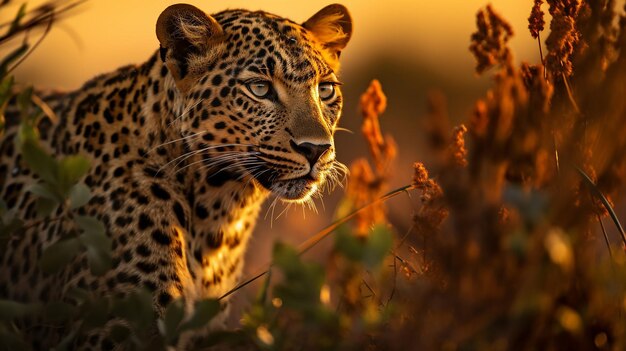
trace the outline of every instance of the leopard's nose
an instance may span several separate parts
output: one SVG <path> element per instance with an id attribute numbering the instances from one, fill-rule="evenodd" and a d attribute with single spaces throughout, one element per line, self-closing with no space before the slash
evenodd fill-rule
<path id="1" fill-rule="evenodd" d="M 319 159 L 326 151 L 330 149 L 331 144 L 314 144 L 309 142 L 305 142 L 298 144 L 291 139 L 290 144 L 293 150 L 297 152 L 305 157 L 309 163 L 311 168 L 314 166 Z"/>

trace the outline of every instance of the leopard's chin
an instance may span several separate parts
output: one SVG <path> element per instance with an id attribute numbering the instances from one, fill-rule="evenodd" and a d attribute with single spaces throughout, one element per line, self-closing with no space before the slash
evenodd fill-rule
<path id="1" fill-rule="evenodd" d="M 256 182 L 264 188 L 285 201 L 290 202 L 304 202 L 317 192 L 323 183 L 325 178 L 323 174 L 315 174 L 319 177 L 313 177 L 309 174 L 300 177 L 288 179 L 276 179 L 276 176 L 271 174 L 271 172 L 264 172 L 255 177 Z"/>
<path id="2" fill-rule="evenodd" d="M 287 180 L 274 181 L 269 190 L 278 196 L 283 200 L 290 202 L 303 202 L 307 200 L 318 191 L 321 180 L 316 180 L 308 176 Z"/>

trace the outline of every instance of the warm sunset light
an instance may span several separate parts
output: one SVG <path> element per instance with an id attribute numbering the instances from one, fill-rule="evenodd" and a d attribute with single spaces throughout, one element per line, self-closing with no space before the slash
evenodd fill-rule
<path id="1" fill-rule="evenodd" d="M 75 88 L 94 75 L 128 64 L 142 62 L 159 46 L 154 33 L 154 21 L 165 7 L 178 1 L 137 0 L 131 3 L 119 0 L 105 1 L 89 1 L 72 16 L 60 23 L 32 57 L 19 68 L 18 77 L 46 86 L 67 89 Z M 344 2 L 356 19 L 354 40 L 344 54 L 344 70 L 347 74 L 382 55 L 382 51 L 389 51 L 388 56 L 402 54 L 407 61 L 416 60 L 423 62 L 433 71 L 445 76 L 463 72 L 469 79 L 468 69 L 472 66 L 471 56 L 467 55 L 468 38 L 475 25 L 473 15 L 484 2 L 480 0 L 417 1 L 405 0 L 395 0 L 383 2 L 370 0 Z M 243 8 L 268 11 L 298 21 L 306 20 L 307 15 L 328 4 L 328 1 L 291 2 L 287 7 L 285 1 L 275 0 L 256 2 L 228 0 L 219 2 L 187 1 L 210 13 L 217 12 L 230 8 Z M 520 1 L 496 0 L 492 4 L 513 24 L 520 35 L 512 41 L 515 52 L 522 59 L 536 59 L 535 43 L 524 34 L 528 12 L 526 4 Z M 4 20 L 8 20 L 12 11 L 7 10 L 0 14 Z M 45 1 L 37 0 L 28 3 L 31 8 Z"/>
<path id="2" fill-rule="evenodd" d="M 626 350 L 626 230 L 626 138 L 626 0 L 403 0 L 287 1 L 0 0 L 0 350 L 465 350 Z"/>

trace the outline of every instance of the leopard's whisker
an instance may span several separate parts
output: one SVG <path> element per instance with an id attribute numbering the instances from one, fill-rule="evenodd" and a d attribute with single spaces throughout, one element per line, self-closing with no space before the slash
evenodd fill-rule
<path id="1" fill-rule="evenodd" d="M 275 207 L 279 199 L 279 197 L 278 196 L 274 196 L 274 198 L 272 202 L 268 207 L 266 213 L 264 217 L 264 219 L 267 219 L 267 216 L 270 212 L 271 209 L 270 222 L 270 226 L 272 229 L 273 225 L 274 217 L 274 213 Z"/>
<path id="2" fill-rule="evenodd" d="M 252 160 L 242 160 L 238 162 L 234 163 L 229 163 L 226 167 L 218 169 L 217 172 L 214 173 L 209 176 L 210 177 L 214 176 L 218 174 L 223 171 L 226 171 L 230 169 L 242 167 L 245 169 L 244 165 L 245 166 L 257 166 L 262 164 L 260 163 L 256 160 L 250 159 Z M 200 169 L 208 169 L 214 167 L 214 166 L 210 167 L 204 167 Z"/>
<path id="3" fill-rule="evenodd" d="M 277 220 L 284 214 L 289 210 L 293 203 L 289 202 L 289 203 L 282 202 L 284 207 L 284 209 L 276 216 L 275 220 Z"/>
<path id="4" fill-rule="evenodd" d="M 354 133 L 352 130 L 345 128 L 339 127 L 335 127 L 334 131 L 340 131 L 347 132 L 351 134 L 355 134 Z"/>
<path id="5" fill-rule="evenodd" d="M 219 165 L 224 164 L 229 162 L 233 159 L 238 159 L 237 163 L 240 162 L 246 161 L 246 159 L 242 159 L 242 157 L 246 157 L 245 152 L 242 152 L 235 155 L 227 155 L 228 157 L 224 159 L 216 160 L 209 160 L 214 162 L 208 164 L 204 164 L 201 169 L 207 169 L 215 167 Z M 203 160 L 196 161 L 186 165 L 176 171 L 176 173 L 180 172 L 194 165 L 207 162 L 207 160 L 201 159 Z M 254 161 L 259 162 L 256 159 L 249 157 L 249 161 Z M 219 173 L 222 170 L 218 170 L 215 174 Z"/>
<path id="6" fill-rule="evenodd" d="M 181 159 L 182 158 L 183 160 L 175 165 L 175 168 L 183 161 L 190 157 L 209 150 L 212 150 L 224 147 L 235 146 L 243 146 L 250 147 L 255 145 L 249 144 L 219 144 L 217 145 L 213 145 L 209 146 L 196 150 L 191 151 L 177 157 L 171 160 L 165 164 L 161 166 L 157 172 L 157 174 L 169 165 Z M 243 152 L 245 151 L 240 151 Z"/>
<path id="7" fill-rule="evenodd" d="M 207 131 L 202 131 L 186 136 L 180 138 L 165 142 L 153 147 L 146 152 L 146 154 L 148 154 L 153 151 L 163 146 L 167 145 L 181 141 L 188 139 L 195 138 L 207 133 Z"/>
<path id="8" fill-rule="evenodd" d="M 192 165 L 198 163 L 204 163 L 200 169 L 207 169 L 214 168 L 221 165 L 227 165 L 226 168 L 219 169 L 217 173 L 219 173 L 219 171 L 228 169 L 232 166 L 236 167 L 238 165 L 254 165 L 255 163 L 262 164 L 264 163 L 256 158 L 254 153 L 233 153 L 231 154 L 222 155 L 209 159 L 203 159 L 199 161 L 192 163 Z"/>
<path id="9" fill-rule="evenodd" d="M 172 120 L 168 125 L 168 127 L 169 127 L 177 121 L 188 114 L 191 110 L 201 103 L 204 100 L 199 100 L 199 101 L 192 105 L 184 109 L 183 109 L 182 113 L 179 114 L 179 116 Z"/>

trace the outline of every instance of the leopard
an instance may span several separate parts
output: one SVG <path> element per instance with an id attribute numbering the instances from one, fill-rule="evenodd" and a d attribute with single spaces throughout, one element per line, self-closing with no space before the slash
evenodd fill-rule
<path id="1" fill-rule="evenodd" d="M 53 113 L 40 119 L 37 126 L 42 147 L 57 158 L 82 154 L 92 165 L 82 180 L 93 194 L 89 202 L 71 213 L 92 216 L 102 222 L 112 243 L 112 267 L 103 276 L 92 273 L 84 253 L 78 255 L 58 273 L 46 273 L 37 263 L 45 249 L 62 238 L 68 221 L 42 221 L 37 218 L 36 197 L 27 187 L 41 178 L 27 166 L 15 140 L 19 132 L 19 119 L 7 112 L 6 129 L 0 144 L 0 197 L 24 224 L 20 233 L 11 236 L 7 248 L 0 259 L 0 298 L 23 302 L 67 301 L 76 287 L 101 296 L 125 297 L 141 288 L 150 292 L 156 314 L 161 317 L 170 302 L 183 298 L 186 307 L 201 299 L 222 297 L 237 285 L 242 275 L 245 256 L 252 233 L 263 203 L 271 197 L 286 202 L 305 203 L 339 181 L 345 166 L 337 161 L 334 137 L 344 104 L 339 77 L 340 55 L 352 36 L 353 21 L 345 5 L 328 5 L 301 23 L 263 11 L 230 9 L 210 15 L 190 4 L 177 4 L 167 7 L 156 20 L 156 36 L 159 45 L 147 61 L 92 78 L 76 91 L 42 93 L 42 99 Z M 124 349 L 111 335 L 115 320 L 75 341 L 75 349 Z M 26 336 L 33 349 L 49 349 L 61 340 L 67 330 L 32 326 Z M 229 298 L 223 298 L 220 316 L 212 321 L 209 330 L 223 327 L 229 308 Z M 190 342 L 180 339 L 177 349 L 186 349 Z M 60 206 L 50 216 L 61 215 Z"/>

